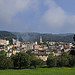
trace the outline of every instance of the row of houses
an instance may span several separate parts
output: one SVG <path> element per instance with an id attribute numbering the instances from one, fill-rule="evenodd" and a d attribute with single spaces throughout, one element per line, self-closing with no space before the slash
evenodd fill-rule
<path id="1" fill-rule="evenodd" d="M 0 45 L 8 45 L 9 44 L 9 40 L 0 39 Z"/>
<path id="2" fill-rule="evenodd" d="M 26 52 L 30 50 L 30 51 L 36 55 L 36 57 L 40 58 L 45 61 L 47 60 L 48 56 L 52 51 L 54 55 L 54 56 L 58 56 L 62 54 L 64 52 L 68 53 L 66 52 L 70 51 L 71 47 L 73 46 L 72 43 L 58 42 L 46 42 L 46 44 L 40 45 L 36 42 L 23 42 L 17 41 L 14 39 L 10 40 L 12 41 L 0 39 L 0 45 L 4 45 L 5 46 L 1 46 L 0 49 L 1 50 L 5 50 L 6 52 L 6 54 L 9 58 L 12 54 L 16 55 L 14 54 L 21 52 Z M 42 41 L 42 43 L 43 43 L 43 42 Z"/>

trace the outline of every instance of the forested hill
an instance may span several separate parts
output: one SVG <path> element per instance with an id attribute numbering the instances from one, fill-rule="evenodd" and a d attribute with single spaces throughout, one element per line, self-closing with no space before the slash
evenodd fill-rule
<path id="1" fill-rule="evenodd" d="M 16 38 L 19 38 L 20 41 L 31 42 L 38 41 L 39 43 L 40 36 L 42 36 L 43 42 L 49 41 L 62 42 L 74 42 L 73 39 L 74 34 L 44 34 L 32 32 L 27 32 L 23 33 L 17 32 L 12 32 L 4 31 L 0 31 L 0 38 L 7 39 L 14 38 L 18 37 Z"/>
<path id="2" fill-rule="evenodd" d="M 0 38 L 4 39 L 8 39 L 15 38 L 16 40 L 16 35 L 12 34 L 11 32 L 5 31 L 0 31 Z"/>
<path id="3" fill-rule="evenodd" d="M 74 34 L 44 34 L 31 32 L 20 33 L 18 32 L 13 32 L 13 34 L 17 36 L 22 38 L 23 40 L 23 41 L 27 42 L 31 42 L 38 41 L 38 43 L 41 35 L 43 39 L 43 42 L 49 41 L 62 42 L 74 42 L 73 39 Z"/>

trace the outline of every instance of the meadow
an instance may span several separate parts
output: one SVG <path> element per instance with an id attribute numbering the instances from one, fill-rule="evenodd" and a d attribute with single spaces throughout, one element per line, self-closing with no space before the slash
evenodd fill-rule
<path id="1" fill-rule="evenodd" d="M 11 69 L 4 70 L 0 70 L 0 75 L 75 75 L 75 68 L 69 68 L 61 67 L 63 68 L 58 68 L 54 67 L 56 68 L 44 68 L 30 69 L 23 69 L 19 70 Z"/>

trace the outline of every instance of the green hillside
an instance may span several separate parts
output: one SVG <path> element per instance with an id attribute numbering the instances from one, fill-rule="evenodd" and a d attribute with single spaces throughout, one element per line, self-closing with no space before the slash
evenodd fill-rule
<path id="1" fill-rule="evenodd" d="M 73 39 L 74 34 L 44 34 L 31 32 L 27 33 L 29 32 L 24 33 L 20 33 L 16 32 L 12 34 L 14 34 L 15 35 L 22 38 L 24 40 L 22 41 L 29 42 L 27 41 L 31 42 L 38 41 L 39 43 L 40 36 L 42 36 L 43 42 L 49 41 L 60 42 L 74 42 Z"/>
<path id="2" fill-rule="evenodd" d="M 19 32 L 12 32 L 4 31 L 0 31 L 0 38 L 7 39 L 13 38 L 17 38 L 21 41 L 27 42 L 31 42 L 38 41 L 39 43 L 40 36 L 42 36 L 43 42 L 49 41 L 60 42 L 74 42 L 73 39 L 74 34 L 45 34 L 32 32 L 21 33 Z"/>
<path id="3" fill-rule="evenodd" d="M 17 38 L 15 37 L 17 36 L 11 33 L 12 32 L 5 31 L 0 31 L 0 38 L 5 39 Z"/>

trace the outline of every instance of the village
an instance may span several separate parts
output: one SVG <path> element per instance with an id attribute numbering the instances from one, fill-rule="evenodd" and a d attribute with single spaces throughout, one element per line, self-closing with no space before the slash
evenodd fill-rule
<path id="1" fill-rule="evenodd" d="M 13 54 L 15 55 L 17 53 L 21 52 L 25 52 L 30 51 L 30 52 L 35 54 L 36 56 L 37 57 L 43 60 L 44 61 L 46 61 L 48 57 L 48 56 L 51 52 L 55 55 L 53 56 L 58 56 L 65 52 L 66 53 L 67 53 L 72 49 L 70 48 L 74 45 L 72 43 L 62 42 L 45 42 L 45 44 L 42 40 L 42 36 L 40 36 L 39 41 L 40 39 L 40 44 L 37 43 L 37 41 L 33 42 L 21 42 L 17 40 L 13 39 L 9 40 L 11 41 L 8 40 L 0 39 L 0 51 L 3 50 L 6 52 L 6 56 L 9 57 Z"/>

